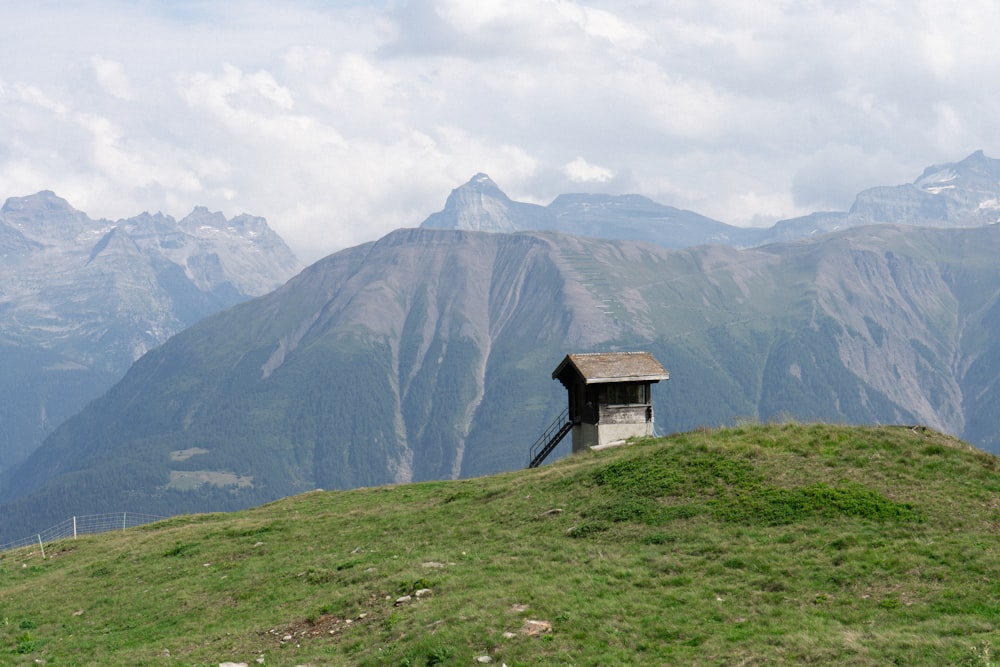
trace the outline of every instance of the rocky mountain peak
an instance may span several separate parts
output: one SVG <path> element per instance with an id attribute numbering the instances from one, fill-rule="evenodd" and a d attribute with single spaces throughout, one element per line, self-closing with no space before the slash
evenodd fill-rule
<path id="1" fill-rule="evenodd" d="M 274 235 L 273 230 L 268 226 L 265 218 L 244 213 L 234 217 L 228 221 L 228 227 L 244 235 L 253 240 L 256 240 Z"/>
<path id="2" fill-rule="evenodd" d="M 934 165 L 926 169 L 913 183 L 888 187 L 874 187 L 859 193 L 849 213 L 848 227 L 886 222 L 941 227 L 968 227 L 992 224 L 1000 221 L 1000 161 L 987 157 L 980 149 L 959 162 Z"/>
<path id="3" fill-rule="evenodd" d="M 932 194 L 941 194 L 948 190 L 966 190 L 993 192 L 1000 188 L 1000 161 L 987 157 L 981 149 L 959 162 L 929 166 L 914 183 L 917 187 Z"/>
<path id="4" fill-rule="evenodd" d="M 485 173 L 479 172 L 472 177 L 465 185 L 458 189 L 473 189 L 484 192 L 488 192 L 506 199 L 506 195 L 502 192 L 497 184 Z"/>
<path id="5" fill-rule="evenodd" d="M 188 230 L 197 229 L 200 227 L 211 227 L 224 230 L 227 226 L 227 221 L 223 213 L 210 211 L 207 207 L 201 206 L 196 206 L 189 214 L 180 220 L 178 224 L 183 228 Z"/>
<path id="6" fill-rule="evenodd" d="M 465 184 L 453 190 L 447 199 L 443 210 L 430 216 L 422 223 L 421 227 L 475 231 L 510 233 L 527 229 L 543 229 L 551 226 L 552 214 L 543 207 L 511 200 L 486 173 L 477 173 Z"/>
<path id="7" fill-rule="evenodd" d="M 5 217 L 21 215 L 44 211 L 51 213 L 61 211 L 73 213 L 78 213 L 67 201 L 49 190 L 43 190 L 33 195 L 8 198 L 0 211 Z"/>
<path id="8" fill-rule="evenodd" d="M 86 214 L 73 208 L 68 202 L 51 191 L 45 190 L 32 195 L 8 198 L 0 211 L 0 219 L 23 234 L 26 238 L 43 243 L 58 242 L 76 238 L 80 233 L 100 228 L 105 225 L 91 220 Z"/>
<path id="9" fill-rule="evenodd" d="M 513 203 L 505 193 L 483 172 L 472 177 L 468 183 L 453 190 L 447 199 L 444 209 L 441 213 L 442 218 L 448 221 L 445 225 L 434 225 L 447 228 L 474 231 L 509 232 L 516 231 L 517 227 L 511 218 L 510 210 Z"/>

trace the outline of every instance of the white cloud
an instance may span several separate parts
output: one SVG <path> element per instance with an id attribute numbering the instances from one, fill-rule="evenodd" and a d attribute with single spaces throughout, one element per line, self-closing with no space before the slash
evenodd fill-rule
<path id="1" fill-rule="evenodd" d="M 570 30 L 607 41 L 616 46 L 629 49 L 639 48 L 647 41 L 647 35 L 643 30 L 612 12 L 569 0 L 441 0 L 436 5 L 437 12 L 446 22 L 461 33 L 476 34 L 492 29 L 513 33 L 518 32 L 543 41 L 546 34 L 551 38 L 554 33 Z"/>
<path id="2" fill-rule="evenodd" d="M 430 0 L 317 3 L 310 0 L 231 2 L 134 3 L 123 0 L 76 0 L 66 3 L 5 3 L 0 10 L 0 125 L 0 198 L 51 188 L 94 217 L 121 217 L 149 209 L 183 216 L 194 206 L 264 215 L 306 261 L 410 224 L 441 208 L 448 191 L 484 170 L 513 198 L 544 203 L 573 188 L 641 194 L 733 223 L 750 224 L 820 208 L 847 207 L 859 188 L 914 179 L 929 164 L 957 160 L 977 149 L 1000 158 L 1000 93 L 990 83 L 1000 62 L 994 36 L 1000 27 L 1000 4 L 977 0 L 955 6 L 927 0 L 847 3 L 714 0 L 622 3 L 605 0 Z"/>
<path id="3" fill-rule="evenodd" d="M 125 100 L 132 100 L 131 86 L 123 65 L 119 62 L 103 58 L 96 55 L 90 58 L 98 84 L 104 91 L 113 96 Z"/>
<path id="4" fill-rule="evenodd" d="M 443 0 L 436 4 L 438 13 L 450 24 L 455 28 L 463 32 L 474 32 L 503 19 L 513 16 L 520 11 L 519 2 L 506 2 L 502 0 Z"/>
<path id="5" fill-rule="evenodd" d="M 792 218 L 807 212 L 796 206 L 791 196 L 785 192 L 775 193 L 761 193 L 753 191 L 735 193 L 728 196 L 721 202 L 722 219 L 734 221 L 755 226 L 768 226 L 779 220 Z"/>
<path id="6" fill-rule="evenodd" d="M 605 38 L 618 47 L 632 50 L 641 48 L 647 43 L 649 36 L 639 27 L 631 24 L 611 12 L 586 6 L 575 2 L 559 1 L 557 5 L 559 13 L 577 24 L 588 34 L 595 37 Z"/>
<path id="7" fill-rule="evenodd" d="M 608 169 L 588 163 L 583 157 L 578 157 L 563 167 L 564 173 L 572 180 L 578 182 L 589 182 L 600 183 L 608 181 L 614 177 L 614 173 Z"/>
<path id="8" fill-rule="evenodd" d="M 46 95 L 44 91 L 37 86 L 20 82 L 16 82 L 10 85 L 5 85 L 0 80 L 0 101 L 32 107 L 36 107 L 39 111 L 63 114 L 67 112 L 67 107 Z"/>

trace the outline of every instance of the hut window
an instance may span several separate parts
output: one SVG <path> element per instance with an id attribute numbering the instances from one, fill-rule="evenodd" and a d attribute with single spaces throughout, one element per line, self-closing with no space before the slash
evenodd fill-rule
<path id="1" fill-rule="evenodd" d="M 644 383 L 635 383 L 631 384 L 609 384 L 606 388 L 605 396 L 607 405 L 648 405 L 648 385 Z"/>

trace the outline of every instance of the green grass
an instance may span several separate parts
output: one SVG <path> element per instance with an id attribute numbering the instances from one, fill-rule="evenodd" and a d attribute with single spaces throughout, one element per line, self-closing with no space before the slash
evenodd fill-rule
<path id="1" fill-rule="evenodd" d="M 49 545 L 44 560 L 36 548 L 0 554 L 0 664 L 216 665 L 228 661 L 273 665 L 469 665 L 487 654 L 498 665 L 738 664 L 939 665 L 993 665 L 1000 640 L 1000 460 L 948 437 L 924 429 L 752 424 L 734 428 L 693 432 L 565 459 L 541 468 L 479 479 L 307 494 L 244 512 L 180 517 L 149 526 Z M 552 630 L 528 635 L 527 620 L 547 621 Z"/>

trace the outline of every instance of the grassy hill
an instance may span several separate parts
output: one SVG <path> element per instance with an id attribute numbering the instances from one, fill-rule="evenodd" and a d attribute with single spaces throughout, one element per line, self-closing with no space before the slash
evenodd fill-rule
<path id="1" fill-rule="evenodd" d="M 472 665 L 488 657 L 497 665 L 737 664 L 990 665 L 1000 641 L 1000 549 L 1000 460 L 952 438 L 920 428 L 750 424 L 727 429 L 698 431 L 570 458 L 541 468 L 477 479 L 305 494 L 239 513 L 178 517 L 158 524 L 50 545 L 44 560 L 36 548 L 0 554 L 0 664 L 216 665 L 228 661 L 272 665 Z"/>

